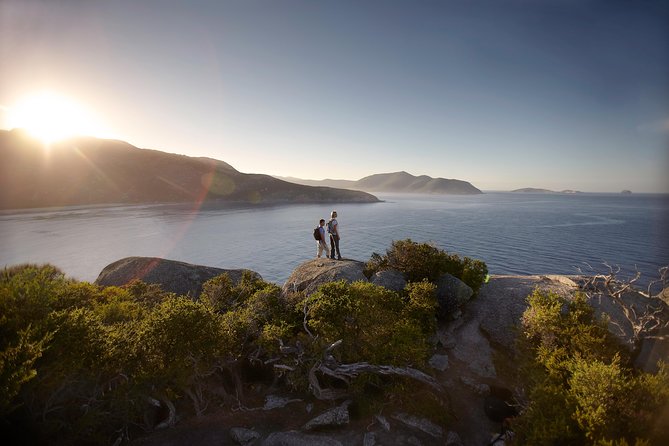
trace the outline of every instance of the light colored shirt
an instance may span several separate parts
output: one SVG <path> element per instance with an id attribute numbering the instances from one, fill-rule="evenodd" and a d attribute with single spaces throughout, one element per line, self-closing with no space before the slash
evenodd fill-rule
<path id="1" fill-rule="evenodd" d="M 332 230 L 331 234 L 335 235 L 339 235 L 338 227 L 338 223 L 336 219 L 334 218 L 330 220 L 332 222 L 331 227 L 332 225 Z"/>

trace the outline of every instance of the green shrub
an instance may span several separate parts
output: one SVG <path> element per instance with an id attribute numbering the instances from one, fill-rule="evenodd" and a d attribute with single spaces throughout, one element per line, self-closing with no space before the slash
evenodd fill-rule
<path id="1" fill-rule="evenodd" d="M 377 364 L 410 365 L 420 366 L 425 363 L 429 349 L 426 332 L 432 332 L 436 324 L 434 310 L 436 303 L 433 286 L 425 283 L 413 285 L 409 290 L 409 297 L 405 298 L 385 288 L 362 282 L 348 283 L 340 281 L 322 285 L 317 292 L 307 298 L 308 315 L 307 324 L 309 328 L 321 341 L 319 349 L 340 339 L 344 342 L 336 352 L 342 362 L 352 362 L 365 361 Z"/>
<path id="2" fill-rule="evenodd" d="M 520 444 L 626 444 L 630 442 L 643 445 L 644 439 L 656 441 L 667 433 L 653 430 L 660 409 L 669 403 L 669 374 L 664 366 L 654 375 L 632 370 L 628 352 L 608 331 L 606 320 L 596 318 L 593 310 L 582 293 L 570 298 L 536 290 L 528 299 L 529 306 L 523 315 L 523 335 L 519 345 L 525 354 L 521 371 L 528 388 L 527 394 L 528 400 L 520 417 L 513 422 Z"/>
<path id="3" fill-rule="evenodd" d="M 419 326 L 424 337 L 428 338 L 434 334 L 437 328 L 436 311 L 438 306 L 436 296 L 436 289 L 435 285 L 425 280 L 418 282 L 408 283 L 405 289 L 407 296 L 405 299 L 405 305 L 400 315 L 415 323 Z"/>
<path id="4" fill-rule="evenodd" d="M 203 285 L 203 289 L 199 299 L 203 303 L 213 310 L 219 312 L 224 312 L 236 307 L 238 303 L 237 300 L 239 298 L 238 294 L 234 292 L 234 286 L 228 274 L 223 274 L 209 280 Z"/>
<path id="5" fill-rule="evenodd" d="M 198 414 L 207 406 L 209 381 L 216 373 L 255 350 L 276 354 L 280 340 L 294 337 L 299 320 L 292 306 L 283 302 L 279 288 L 246 273 L 238 285 L 232 286 L 225 276 L 206 285 L 208 294 L 201 302 L 163 291 L 159 286 L 135 281 L 123 287 L 103 287 L 67 279 L 55 267 L 26 265 L 3 270 L 0 277 L 0 423 L 29 430 L 35 442 L 54 444 L 96 444 L 113 442 L 118 435 L 113 432 L 126 431 L 141 423 L 148 397 L 171 402 L 178 408 L 193 407 Z"/>
<path id="6" fill-rule="evenodd" d="M 200 299 L 207 307 L 222 314 L 222 325 L 231 346 L 231 358 L 239 358 L 259 346 L 263 348 L 265 354 L 277 353 L 280 340 L 287 340 L 295 334 L 300 321 L 300 314 L 281 294 L 281 289 L 277 286 L 259 279 L 250 272 L 245 271 L 238 285 L 233 285 L 227 274 L 220 275 L 206 282 L 203 287 L 203 292 Z"/>
<path id="7" fill-rule="evenodd" d="M 94 441 L 105 422 L 104 405 L 99 384 L 108 373 L 104 366 L 107 347 L 106 331 L 98 316 L 92 310 L 84 308 L 76 308 L 69 310 L 52 311 L 46 322 L 52 336 L 45 345 L 44 353 L 36 363 L 37 377 L 25 385 L 22 393 L 30 398 L 24 398 L 24 403 L 34 417 L 41 417 L 40 430 L 46 437 L 56 437 L 60 436 L 74 438 L 81 442 Z"/>
<path id="8" fill-rule="evenodd" d="M 4 343 L 3 348 L 0 352 L 0 417 L 10 413 L 15 408 L 13 402 L 23 385 L 35 377 L 37 373 L 35 366 L 36 361 L 41 357 L 44 348 L 43 345 L 49 338 L 43 338 L 36 341 L 34 336 L 30 331 L 30 327 L 18 333 L 17 339 L 12 343 Z"/>
<path id="9" fill-rule="evenodd" d="M 2 270 L 0 277 L 0 348 L 2 343 L 16 341 L 19 333 L 31 326 L 36 333 L 43 329 L 43 324 L 50 312 L 60 307 L 58 303 L 58 296 L 62 289 L 69 283 L 58 269 L 50 265 L 39 266 L 33 265 L 22 265 Z"/>
<path id="10" fill-rule="evenodd" d="M 199 302 L 195 302 L 183 296 L 166 299 L 159 305 L 143 320 L 138 336 L 138 354 L 141 359 L 142 367 L 141 374 L 143 379 L 148 380 L 154 385 L 160 382 L 178 387 L 184 387 L 199 374 L 205 374 L 211 371 L 216 365 L 217 358 L 224 356 L 226 347 L 221 332 L 220 316 Z"/>
<path id="11" fill-rule="evenodd" d="M 272 379 L 274 360 L 293 365 L 296 371 L 285 374 L 286 379 L 278 381 L 306 391 L 309 368 L 322 359 L 323 349 L 338 339 L 344 339 L 343 347 L 332 352 L 343 361 L 421 367 L 426 363 L 430 350 L 428 339 L 435 331 L 435 285 L 423 280 L 410 283 L 401 294 L 367 283 L 328 283 L 308 299 L 299 294 L 283 296 L 279 288 L 247 273 L 234 286 L 226 275 L 207 281 L 200 301 L 162 291 L 159 286 L 135 281 L 123 287 L 104 287 L 67 279 L 55 267 L 29 265 L 5 270 L 0 277 L 0 422 L 32 434 L 28 442 L 55 444 L 90 444 L 113 443 L 121 432 L 130 432 L 142 423 L 149 398 L 160 400 L 169 410 L 202 412 L 209 402 L 224 401 L 211 389 L 233 386 L 233 396 L 244 387 L 242 373 L 251 363 L 262 379 Z M 354 382 L 360 391 L 405 381 L 389 380 L 370 374 Z M 428 407 L 443 407 L 436 396 Z M 286 356 L 284 345 L 298 352 Z M 317 336 L 314 340 L 304 329 L 304 325 Z"/>
<path id="12" fill-rule="evenodd" d="M 107 287 L 101 292 L 103 299 L 92 308 L 99 316 L 102 322 L 107 325 L 112 325 L 141 319 L 149 310 L 143 305 L 132 297 L 125 289 L 114 287 Z"/>
<path id="13" fill-rule="evenodd" d="M 574 418 L 590 440 L 606 438 L 614 438 L 623 433 L 629 433 L 630 426 L 625 423 L 626 419 L 623 412 L 624 408 L 620 403 L 631 393 L 632 382 L 624 374 L 620 366 L 620 361 L 617 355 L 610 364 L 599 361 L 589 361 L 578 357 L 570 361 L 571 374 L 568 384 L 569 393 L 576 403 Z M 625 405 L 630 404 L 629 400 L 625 401 Z"/>
<path id="14" fill-rule="evenodd" d="M 432 282 L 436 281 L 439 277 L 449 269 L 449 260 L 451 260 L 451 256 L 445 252 L 431 245 L 424 243 L 420 244 L 408 240 L 394 241 L 386 254 L 388 266 L 404 273 L 407 281 L 416 282 L 426 279 Z"/>
<path id="15" fill-rule="evenodd" d="M 432 245 L 425 243 L 416 243 L 409 239 L 392 242 L 391 246 L 384 256 L 374 253 L 365 265 L 365 274 L 370 278 L 375 272 L 386 269 L 395 269 L 402 272 L 408 282 L 419 282 L 423 280 L 434 282 L 438 280 L 443 274 L 448 273 L 460 279 L 473 289 L 476 294 L 484 282 L 488 272 L 487 267 L 484 262 L 466 257 L 462 258 L 455 254 L 450 254 Z"/>
<path id="16" fill-rule="evenodd" d="M 126 290 L 131 296 L 133 301 L 147 308 L 151 308 L 159 304 L 168 298 L 176 296 L 174 295 L 176 294 L 165 291 L 157 284 L 148 284 L 137 279 L 134 279 L 129 283 L 121 287 Z"/>
<path id="17" fill-rule="evenodd" d="M 463 266 L 463 270 L 460 279 L 472 288 L 476 294 L 478 291 L 485 282 L 488 275 L 487 265 L 483 261 L 466 257 L 462 258 Z"/>
<path id="18" fill-rule="evenodd" d="M 0 416 L 9 413 L 17 406 L 14 400 L 24 385 L 37 376 L 36 363 L 43 353 L 46 345 L 50 339 L 50 333 L 46 322 L 51 312 L 58 306 L 57 295 L 68 282 L 61 271 L 50 265 L 21 265 L 4 269 L 0 274 Z"/>
<path id="19" fill-rule="evenodd" d="M 227 273 L 220 275 L 209 280 L 203 285 L 203 290 L 199 299 L 214 310 L 222 313 L 230 310 L 234 310 L 247 301 L 254 293 L 271 285 L 258 278 L 249 271 L 243 271 L 241 280 L 235 286 Z"/>

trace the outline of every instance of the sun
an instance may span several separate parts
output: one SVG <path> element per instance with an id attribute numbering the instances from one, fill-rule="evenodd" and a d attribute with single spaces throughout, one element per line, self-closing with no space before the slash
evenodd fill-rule
<path id="1" fill-rule="evenodd" d="M 16 105 L 9 107 L 8 120 L 9 128 L 20 128 L 25 130 L 33 136 L 47 144 L 76 135 L 97 136 L 103 136 L 104 130 L 93 113 L 75 101 L 63 95 L 53 92 L 46 91 L 29 95 L 18 101 Z"/>

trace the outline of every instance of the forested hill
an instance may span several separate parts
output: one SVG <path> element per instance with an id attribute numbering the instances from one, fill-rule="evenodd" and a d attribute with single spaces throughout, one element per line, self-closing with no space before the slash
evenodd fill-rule
<path id="1" fill-rule="evenodd" d="M 0 209 L 6 209 L 95 204 L 220 201 L 257 203 L 360 202 L 377 202 L 377 197 L 361 191 L 299 185 L 280 180 L 267 175 L 241 173 L 225 162 L 208 158 L 197 158 L 138 148 L 122 141 L 80 137 L 53 144 L 48 149 L 39 141 L 18 130 L 0 130 Z"/>
<path id="2" fill-rule="evenodd" d="M 296 178 L 282 178 L 288 181 L 304 185 L 317 186 L 315 185 L 361 190 L 369 192 L 412 193 L 464 195 L 479 194 L 483 192 L 467 181 L 455 179 L 435 178 L 425 175 L 415 176 L 404 171 L 399 172 L 376 174 L 365 177 L 356 181 L 348 180 L 304 180 Z"/>
<path id="3" fill-rule="evenodd" d="M 470 183 L 466 181 L 454 179 L 435 178 L 425 175 L 415 176 L 403 171 L 399 172 L 371 175 L 363 178 L 355 182 L 355 187 L 364 190 L 372 192 L 395 192 L 418 193 L 445 194 L 481 194 L 482 192 Z"/>

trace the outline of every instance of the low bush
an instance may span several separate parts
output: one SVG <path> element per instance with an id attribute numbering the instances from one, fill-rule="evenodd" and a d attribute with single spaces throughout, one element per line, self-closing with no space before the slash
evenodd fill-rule
<path id="1" fill-rule="evenodd" d="M 362 282 L 348 283 L 341 281 L 324 284 L 305 301 L 308 309 L 306 324 L 319 341 L 318 349 L 342 339 L 342 346 L 336 352 L 341 362 L 354 362 L 365 361 L 376 364 L 410 365 L 419 366 L 425 364 L 429 350 L 427 339 L 434 331 L 436 324 L 435 314 L 436 300 L 433 285 L 423 282 L 409 286 L 405 297 L 379 286 Z"/>
<path id="2" fill-rule="evenodd" d="M 308 393 L 310 370 L 322 361 L 325 348 L 342 338 L 342 346 L 332 352 L 340 362 L 420 368 L 426 365 L 431 349 L 428 339 L 436 330 L 436 307 L 435 286 L 424 279 L 412 281 L 401 294 L 367 283 L 328 282 L 309 298 L 299 294 L 283 296 L 279 287 L 246 273 L 236 285 L 224 274 L 205 283 L 200 300 L 165 292 L 158 286 L 135 281 L 123 287 L 104 287 L 68 279 L 54 267 L 27 265 L 6 269 L 0 275 L 0 424 L 11 427 L 7 435 L 24 435 L 22 441 L 33 444 L 98 444 L 125 441 L 143 431 L 174 423 L 178 414 L 200 414 L 208 407 L 242 403 L 248 370 L 257 376 Z M 352 381 L 348 391 L 360 395 L 373 387 L 383 395 L 377 401 L 393 400 L 393 386 L 411 387 L 409 378 L 389 379 L 367 371 Z M 441 407 L 440 399 L 435 397 L 428 407 Z"/>
<path id="3" fill-rule="evenodd" d="M 669 372 L 663 365 L 656 375 L 632 369 L 628 352 L 607 329 L 607 321 L 596 317 L 593 310 L 582 293 L 570 298 L 547 292 L 535 291 L 528 299 L 529 306 L 523 316 L 523 335 L 519 342 L 524 355 L 522 373 L 528 385 L 525 403 L 521 415 L 513 424 L 520 444 L 554 445 L 561 444 L 642 444 L 646 441 L 659 444 L 667 440 L 666 433 L 654 429 L 662 408 L 669 404 Z"/>
<path id="4" fill-rule="evenodd" d="M 22 434 L 26 442 L 38 444 L 90 444 L 111 443 L 141 425 L 149 429 L 155 421 L 145 420 L 150 401 L 157 402 L 170 412 L 169 422 L 174 422 L 176 409 L 201 413 L 210 401 L 216 398 L 208 389 L 209 379 L 227 368 L 232 374 L 253 350 L 267 358 L 273 348 L 276 353 L 280 339 L 294 336 L 299 319 L 291 305 L 283 303 L 279 288 L 247 273 L 235 287 L 225 275 L 207 282 L 203 300 L 199 301 L 165 292 L 158 286 L 135 281 L 124 287 L 103 287 L 67 279 L 53 266 L 24 265 L 3 270 L 0 277 L 0 423 L 22 429 L 7 435 Z"/>
<path id="5" fill-rule="evenodd" d="M 484 262 L 466 257 L 462 258 L 455 254 L 450 254 L 430 244 L 414 242 L 410 239 L 391 242 L 391 247 L 387 250 L 385 255 L 374 253 L 366 264 L 365 274 L 369 277 L 378 271 L 389 269 L 394 269 L 402 272 L 408 282 L 419 282 L 423 280 L 434 282 L 441 276 L 446 273 L 453 275 L 463 281 L 477 293 L 484 282 L 488 272 L 487 267 Z"/>

